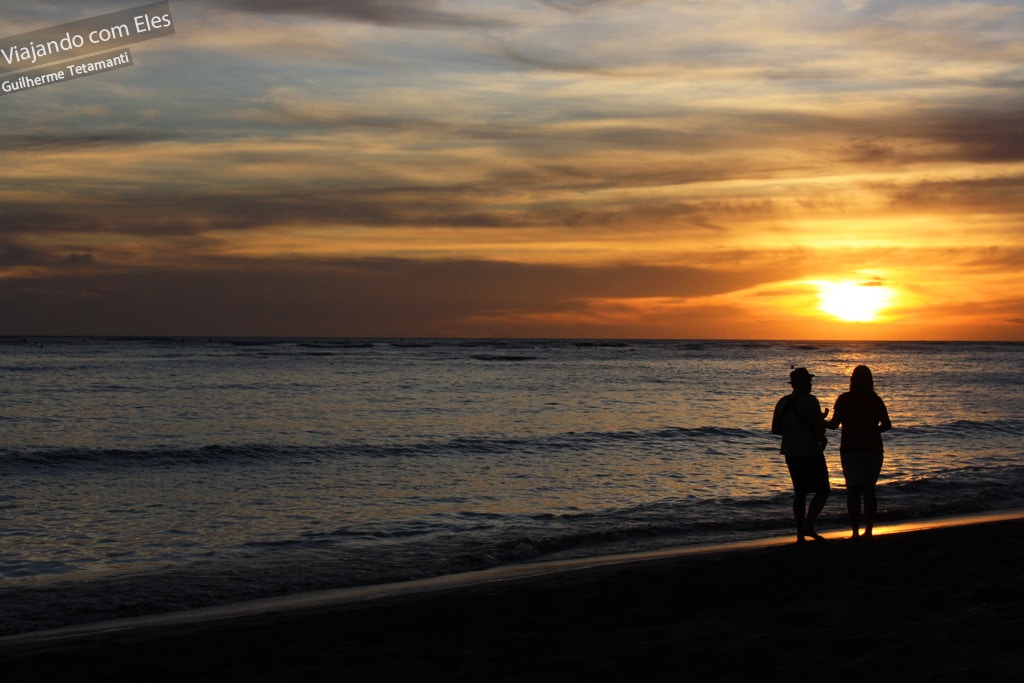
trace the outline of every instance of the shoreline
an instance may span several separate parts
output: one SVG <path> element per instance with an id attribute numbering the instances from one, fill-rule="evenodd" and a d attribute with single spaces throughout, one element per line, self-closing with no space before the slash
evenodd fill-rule
<path id="1" fill-rule="evenodd" d="M 1018 541 L 1024 528 L 1024 509 L 883 526 L 869 543 L 840 540 L 846 532 L 829 532 L 827 543 L 794 544 L 791 537 L 511 567 L 400 584 L 306 594 L 187 612 L 9 636 L 0 639 L 0 660 L 7 681 L 60 679 L 72 671 L 78 680 L 108 679 L 114 673 L 158 682 L 223 676 L 261 680 L 555 680 L 591 677 L 630 680 L 738 680 L 771 672 L 800 681 L 825 668 L 831 680 L 956 680 L 980 675 L 992 680 L 1020 680 L 1024 667 L 1017 640 L 1024 623 L 1024 553 Z"/>
<path id="2" fill-rule="evenodd" d="M 492 583 L 527 580 L 551 575 L 611 567 L 619 567 L 712 554 L 719 555 L 795 544 L 791 535 L 730 542 L 701 544 L 646 551 L 508 565 L 488 569 L 393 583 L 319 590 L 164 613 L 78 624 L 50 629 L 0 636 L 0 652 L 4 647 L 71 639 L 102 634 L 215 622 L 283 612 L 327 608 L 387 598 L 422 595 L 445 590 L 468 588 Z M 1001 511 L 993 511 L 878 525 L 875 530 L 875 537 L 1004 521 L 1024 520 L 1024 508 Z M 830 541 L 845 540 L 849 532 L 831 530 L 821 534 Z"/>

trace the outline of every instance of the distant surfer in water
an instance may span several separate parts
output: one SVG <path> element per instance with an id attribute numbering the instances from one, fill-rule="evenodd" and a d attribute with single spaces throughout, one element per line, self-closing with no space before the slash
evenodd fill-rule
<path id="1" fill-rule="evenodd" d="M 883 444 L 881 434 L 893 428 L 885 403 L 875 392 L 872 372 L 866 365 L 859 365 L 852 372 L 849 391 L 839 396 L 834 405 L 833 417 L 827 424 L 828 428 L 835 429 L 842 425 L 840 447 L 841 461 L 847 489 L 847 505 L 852 528 L 852 539 L 860 538 L 861 500 L 863 498 L 864 526 L 864 536 L 868 538 L 872 536 L 877 506 L 875 486 L 883 463 Z"/>
<path id="2" fill-rule="evenodd" d="M 826 503 L 830 490 L 829 476 L 823 450 L 827 442 L 825 437 L 827 409 L 823 414 L 818 400 L 811 392 L 813 375 L 804 367 L 793 369 L 790 375 L 792 393 L 780 399 L 775 407 L 772 423 L 772 433 L 782 436 L 781 451 L 784 455 L 794 488 L 793 512 L 797 530 L 797 541 L 803 543 L 807 537 L 819 541 L 825 540 L 814 530 L 814 522 Z M 809 506 L 805 511 L 805 501 L 808 493 L 814 493 Z"/>

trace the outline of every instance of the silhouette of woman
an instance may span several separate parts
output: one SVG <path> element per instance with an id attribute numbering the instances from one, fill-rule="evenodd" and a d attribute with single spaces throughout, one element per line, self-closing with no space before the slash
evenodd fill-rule
<path id="1" fill-rule="evenodd" d="M 847 506 L 852 528 L 852 539 L 860 538 L 861 502 L 863 498 L 864 528 L 864 537 L 871 537 L 877 509 L 876 483 L 883 463 L 883 445 L 881 434 L 892 427 L 885 403 L 875 392 L 872 372 L 866 365 L 859 365 L 852 372 L 849 391 L 840 395 L 835 402 L 832 419 L 827 422 L 827 427 L 832 430 L 842 426 L 840 446 L 841 461 L 847 488 Z"/>

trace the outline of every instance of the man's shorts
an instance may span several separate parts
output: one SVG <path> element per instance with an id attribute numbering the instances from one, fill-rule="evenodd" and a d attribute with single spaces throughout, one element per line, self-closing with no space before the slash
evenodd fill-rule
<path id="1" fill-rule="evenodd" d="M 830 491 L 830 485 L 828 472 L 824 454 L 799 457 L 786 457 L 786 461 L 791 477 L 795 492 L 811 492 L 822 493 Z"/>

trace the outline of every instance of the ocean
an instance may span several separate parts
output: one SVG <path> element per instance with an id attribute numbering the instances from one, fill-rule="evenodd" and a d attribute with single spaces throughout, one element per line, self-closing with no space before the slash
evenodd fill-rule
<path id="1" fill-rule="evenodd" d="M 1024 344 L 988 343 L 347 339 L 7 338 L 0 341 L 0 434 L 0 635 L 317 589 L 385 583 L 513 564 L 792 534 L 791 485 L 770 424 L 774 403 L 787 392 L 790 367 L 805 366 L 816 376 L 814 394 L 830 408 L 857 364 L 868 364 L 893 419 L 879 491 L 880 522 L 1024 507 Z M 845 499 L 835 431 L 827 452 L 833 489 L 818 530 L 846 529 Z"/>

